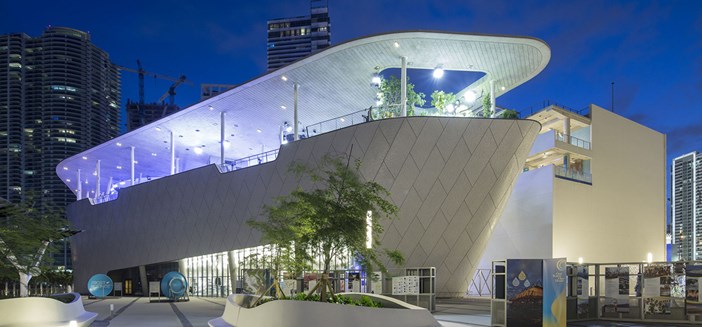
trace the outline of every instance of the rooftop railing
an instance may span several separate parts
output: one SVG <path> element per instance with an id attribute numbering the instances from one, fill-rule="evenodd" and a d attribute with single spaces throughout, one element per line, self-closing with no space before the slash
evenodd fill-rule
<path id="1" fill-rule="evenodd" d="M 370 109 L 364 109 L 352 113 L 306 126 L 304 129 L 306 138 L 329 132 L 354 125 L 370 121 L 369 117 L 370 113 Z"/>
<path id="2" fill-rule="evenodd" d="M 576 109 L 551 100 L 547 99 L 540 104 L 534 105 L 523 111 L 525 113 L 530 113 L 526 116 L 530 116 L 544 110 L 550 106 L 554 106 L 567 111 L 583 116 L 587 116 L 589 113 L 589 106 L 581 109 Z"/>
<path id="3" fill-rule="evenodd" d="M 273 161 L 277 158 L 280 149 L 275 149 L 268 151 L 262 153 L 238 159 L 231 161 L 225 160 L 224 165 L 217 164 L 218 170 L 222 173 L 233 171 L 244 168 L 261 164 Z"/>

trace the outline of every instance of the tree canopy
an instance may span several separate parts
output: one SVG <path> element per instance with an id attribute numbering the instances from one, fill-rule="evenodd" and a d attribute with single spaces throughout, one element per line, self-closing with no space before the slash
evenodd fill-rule
<path id="1" fill-rule="evenodd" d="M 388 191 L 378 183 L 371 181 L 363 181 L 359 173 L 361 162 L 356 160 L 352 165 L 350 160 L 342 157 L 324 156 L 318 167 L 314 168 L 297 163 L 291 165 L 290 170 L 300 178 L 309 178 L 318 188 L 311 190 L 297 189 L 287 195 L 277 198 L 273 204 L 264 206 L 265 221 L 248 221 L 249 225 L 262 232 L 262 241 L 276 246 L 284 259 L 276 262 L 288 270 L 304 269 L 314 256 L 322 259 L 324 274 L 329 274 L 331 260 L 351 254 L 366 271 L 380 270 L 386 271 L 383 256 L 387 257 L 396 264 L 402 264 L 403 258 L 399 251 L 380 249 L 379 237 L 383 230 L 381 223 L 384 219 L 393 219 L 399 210 L 392 202 L 386 199 L 389 195 Z M 372 234 L 373 246 L 369 248 L 366 245 L 368 230 Z M 372 219 L 367 221 L 368 210 L 372 212 Z"/>
<path id="2" fill-rule="evenodd" d="M 401 80 L 395 76 L 391 76 L 387 79 L 382 79 L 379 88 L 379 99 L 381 102 L 373 113 L 373 119 L 379 119 L 395 117 L 399 117 L 401 108 Z M 408 77 L 407 82 L 407 116 L 413 116 L 416 107 L 422 107 L 425 103 L 425 93 L 414 91 L 414 84 L 410 83 Z"/>

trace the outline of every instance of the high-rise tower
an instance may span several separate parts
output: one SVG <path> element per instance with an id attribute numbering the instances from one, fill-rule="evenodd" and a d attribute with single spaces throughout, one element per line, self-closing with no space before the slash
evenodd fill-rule
<path id="1" fill-rule="evenodd" d="M 328 9 L 328 4 L 326 0 L 310 0 L 310 15 L 287 18 L 282 18 L 270 20 L 267 23 L 268 37 L 267 48 L 267 55 L 268 71 L 271 71 L 291 63 L 299 59 L 317 51 L 325 48 L 330 45 L 331 27 Z"/>
<path id="2" fill-rule="evenodd" d="M 702 252 L 701 236 L 702 232 L 702 198 L 702 157 L 699 152 L 692 152 L 673 159 L 672 165 L 671 193 L 672 199 L 672 215 L 671 219 L 673 244 L 672 248 L 674 252 L 673 260 L 698 260 Z"/>
<path id="3" fill-rule="evenodd" d="M 56 167 L 61 160 L 104 142 L 119 135 L 120 97 L 120 75 L 115 65 L 110 61 L 107 53 L 90 42 L 90 34 L 73 29 L 60 27 L 48 27 L 41 36 L 34 38 L 22 33 L 0 36 L 0 197 L 16 202 L 31 194 L 52 206 L 63 207 L 68 203 L 75 201 L 75 196 L 56 175 Z M 85 175 L 94 173 L 89 171 Z"/>

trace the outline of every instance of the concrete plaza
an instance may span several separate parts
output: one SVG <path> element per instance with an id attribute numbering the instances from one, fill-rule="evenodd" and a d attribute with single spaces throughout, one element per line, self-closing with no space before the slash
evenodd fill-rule
<path id="1" fill-rule="evenodd" d="M 84 296 L 83 301 L 87 311 L 95 312 L 100 315 L 91 326 L 98 327 L 106 326 L 115 327 L 129 326 L 184 327 L 207 326 L 207 321 L 223 314 L 226 298 L 193 297 L 187 302 L 150 301 L 148 297 L 114 297 L 102 299 L 90 299 Z M 476 300 L 450 299 L 437 301 L 437 309 L 434 313 L 435 318 L 445 327 L 461 327 L 490 326 L 490 312 L 489 301 L 481 299 Z M 572 327 L 608 327 L 669 326 L 673 325 L 664 325 L 629 323 L 600 322 L 579 322 L 567 324 Z M 110 305 L 114 306 L 114 312 L 110 312 Z"/>

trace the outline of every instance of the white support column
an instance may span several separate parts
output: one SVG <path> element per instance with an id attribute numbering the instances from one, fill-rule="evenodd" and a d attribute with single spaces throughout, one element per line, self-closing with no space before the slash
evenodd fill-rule
<path id="1" fill-rule="evenodd" d="M 570 122 L 570 118 L 568 118 L 566 117 L 563 121 L 564 138 L 564 142 L 570 144 L 571 126 Z"/>
<path id="2" fill-rule="evenodd" d="M 97 199 L 99 197 L 100 191 L 101 176 L 100 167 L 101 160 L 97 160 L 96 165 L 96 178 L 95 195 L 95 199 Z"/>
<path id="3" fill-rule="evenodd" d="M 225 143 L 225 113 L 222 111 L 220 114 L 220 127 L 221 125 L 220 132 L 220 158 L 221 156 L 220 163 L 220 167 L 224 168 L 224 163 L 225 161 L 224 156 L 225 146 L 224 141 Z"/>
<path id="4" fill-rule="evenodd" d="M 111 176 L 108 180 L 108 182 L 106 190 L 106 194 L 110 194 L 112 190 L 113 177 Z"/>
<path id="5" fill-rule="evenodd" d="M 180 158 L 175 158 L 175 173 L 179 173 L 180 171 Z"/>
<path id="6" fill-rule="evenodd" d="M 132 146 L 130 148 L 130 178 L 131 184 L 129 185 L 134 185 L 135 179 L 135 148 L 136 147 Z"/>
<path id="7" fill-rule="evenodd" d="M 494 81 L 492 80 L 490 80 L 490 85 L 489 83 L 490 89 L 490 96 L 491 106 L 490 111 L 491 109 L 491 115 L 494 115 L 496 112 L 496 103 L 495 98 L 496 100 L 495 92 Z"/>
<path id="8" fill-rule="evenodd" d="M 78 169 L 77 174 L 77 200 L 81 200 L 83 198 L 82 191 L 81 171 L 81 169 Z"/>
<path id="9" fill-rule="evenodd" d="M 407 57 L 403 56 L 401 58 L 402 61 L 401 68 L 401 116 L 406 118 L 407 114 Z"/>
<path id="10" fill-rule="evenodd" d="M 298 123 L 299 125 L 298 116 L 298 92 L 299 84 L 296 82 L 294 82 L 294 121 L 293 119 L 294 126 L 293 124 L 294 141 L 298 141 L 299 139 L 299 134 Z"/>
<path id="11" fill-rule="evenodd" d="M 175 152 L 174 135 L 173 131 L 170 131 L 170 174 L 173 175 L 175 174 Z"/>

